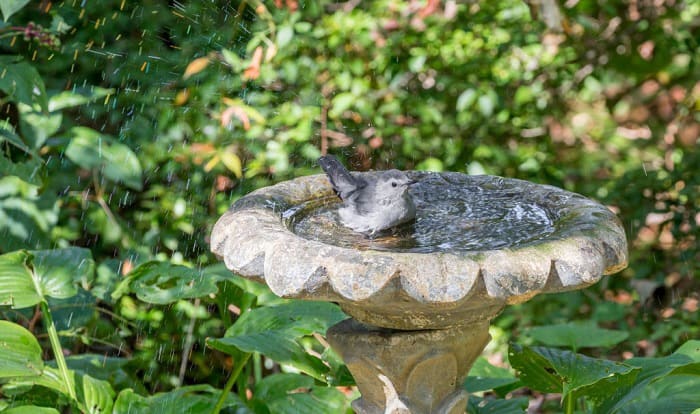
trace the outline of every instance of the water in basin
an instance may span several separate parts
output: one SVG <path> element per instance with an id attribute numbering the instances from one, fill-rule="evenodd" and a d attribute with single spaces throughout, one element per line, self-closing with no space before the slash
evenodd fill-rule
<path id="1" fill-rule="evenodd" d="M 418 182 L 410 190 L 417 208 L 416 221 L 371 237 L 356 233 L 342 225 L 337 210 L 343 205 L 336 196 L 313 200 L 284 212 L 283 216 L 290 229 L 299 236 L 329 244 L 363 250 L 367 249 L 412 252 L 447 252 L 488 250 L 532 243 L 545 237 L 555 230 L 554 218 L 545 208 L 528 198 L 527 191 L 509 186 L 480 185 L 484 181 L 472 180 L 466 175 L 447 176 L 439 174 L 421 174 Z"/>

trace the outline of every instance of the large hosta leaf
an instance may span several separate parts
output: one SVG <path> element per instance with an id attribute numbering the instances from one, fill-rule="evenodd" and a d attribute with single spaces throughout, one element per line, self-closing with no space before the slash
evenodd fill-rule
<path id="1" fill-rule="evenodd" d="M 45 111 L 48 109 L 48 101 L 43 80 L 34 66 L 27 62 L 20 60 L 14 56 L 0 56 L 0 67 L 3 69 L 0 72 L 0 90 L 6 93 L 11 101 L 18 103 L 23 103 L 29 105 L 36 103 Z M 6 12 L 14 13 L 13 8 L 6 5 L 6 3 L 17 3 L 17 1 L 9 0 L 4 0 L 0 2 L 0 9 L 7 18 Z"/>
<path id="2" fill-rule="evenodd" d="M 509 360 L 512 366 L 520 372 L 520 378 L 527 387 L 544 392 L 562 393 L 564 398 L 576 398 L 584 396 L 595 405 L 608 398 L 618 390 L 623 390 L 632 384 L 639 373 L 640 368 L 621 363 L 593 358 L 567 351 L 541 347 L 529 347 L 512 344 L 509 353 Z"/>
<path id="3" fill-rule="evenodd" d="M 76 283 L 87 287 L 94 277 L 95 265 L 89 250 L 75 247 L 61 249 L 33 251 L 20 250 L 0 256 L 0 305 L 9 305 L 16 309 L 35 305 L 46 297 L 61 298 L 69 298 L 77 293 Z"/>
<path id="4" fill-rule="evenodd" d="M 42 371 L 43 367 L 43 362 L 41 358 L 42 351 L 36 338 L 26 329 L 16 324 L 6 321 L 0 320 L 0 378 L 13 378 L 39 375 Z M 0 275 L 4 272 L 0 268 Z"/>
<path id="5" fill-rule="evenodd" d="M 323 379 L 329 368 L 318 358 L 308 353 L 298 341 L 300 338 L 317 332 L 323 334 L 331 326 L 339 322 L 347 317 L 336 305 L 324 302 L 294 301 L 282 305 L 257 308 L 244 313 L 234 325 L 228 329 L 224 337 L 219 339 L 209 339 L 208 344 L 213 348 L 235 355 L 237 351 L 252 352 L 259 352 L 278 362 L 290 365 L 315 377 Z"/>

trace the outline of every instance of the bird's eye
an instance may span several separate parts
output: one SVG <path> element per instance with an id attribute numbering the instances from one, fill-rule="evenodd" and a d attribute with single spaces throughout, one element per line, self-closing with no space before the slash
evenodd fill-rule
<path id="1" fill-rule="evenodd" d="M 392 187 L 396 187 L 398 186 L 397 181 L 396 183 L 395 181 L 391 183 Z"/>

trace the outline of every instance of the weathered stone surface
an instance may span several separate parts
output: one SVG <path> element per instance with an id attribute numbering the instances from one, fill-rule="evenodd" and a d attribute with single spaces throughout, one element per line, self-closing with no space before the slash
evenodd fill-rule
<path id="1" fill-rule="evenodd" d="M 617 217 L 605 207 L 582 196 L 549 186 L 491 176 L 467 176 L 455 173 L 412 173 L 412 177 L 430 183 L 464 186 L 465 191 L 486 193 L 495 189 L 510 197 L 523 197 L 547 211 L 552 217 L 554 229 L 552 233 L 527 244 L 489 250 L 424 252 L 394 251 L 349 248 L 301 237 L 291 231 L 286 222 L 295 210 L 313 201 L 334 195 L 324 175 L 303 177 L 258 190 L 242 198 L 216 223 L 211 236 L 211 250 L 224 260 L 228 268 L 245 277 L 262 278 L 273 291 L 282 297 L 334 301 L 357 320 L 383 327 L 406 330 L 443 328 L 491 319 L 507 304 L 524 302 L 537 294 L 582 288 L 596 282 L 604 275 L 619 271 L 627 265 L 627 245 L 624 231 Z M 465 224 L 456 217 L 454 223 Z"/>
<path id="2" fill-rule="evenodd" d="M 374 328 L 349 319 L 331 328 L 327 334 L 329 342 L 340 353 L 354 377 L 362 395 L 360 399 L 353 402 L 353 408 L 360 414 L 400 413 L 421 414 L 456 414 L 464 412 L 468 396 L 462 385 L 474 361 L 489 340 L 487 320 L 468 327 L 464 326 L 441 330 L 411 331 L 400 331 Z"/>

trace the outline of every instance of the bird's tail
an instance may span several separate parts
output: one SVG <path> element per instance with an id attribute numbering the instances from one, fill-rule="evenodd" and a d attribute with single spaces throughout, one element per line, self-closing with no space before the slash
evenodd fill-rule
<path id="1" fill-rule="evenodd" d="M 327 155 L 319 158 L 318 163 L 327 175 L 332 186 L 335 192 L 339 195 L 341 199 L 345 199 L 349 194 L 356 190 L 361 185 L 358 181 L 340 162 L 334 155 Z"/>

